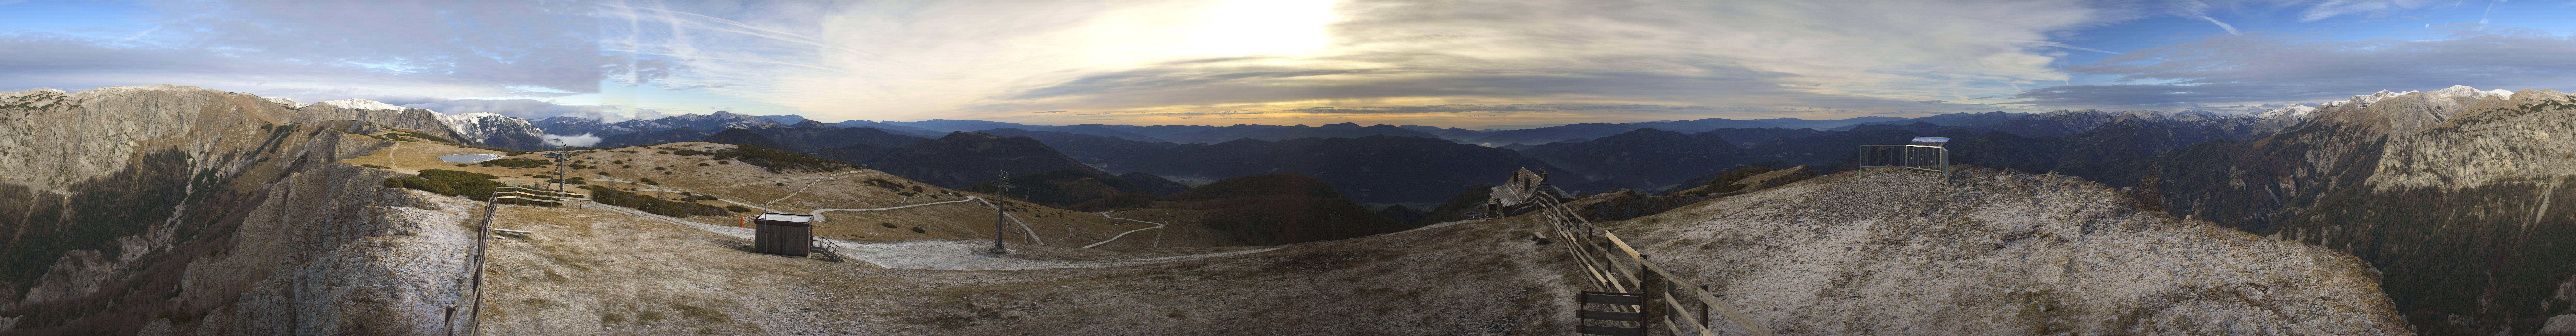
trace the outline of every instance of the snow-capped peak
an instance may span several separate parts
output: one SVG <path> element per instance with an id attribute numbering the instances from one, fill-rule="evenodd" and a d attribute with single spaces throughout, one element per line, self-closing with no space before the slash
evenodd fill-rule
<path id="1" fill-rule="evenodd" d="M 401 110 L 406 109 L 405 107 L 364 99 L 348 99 L 344 100 L 330 101 L 318 103 L 321 104 L 350 109 L 371 110 Z"/>
<path id="2" fill-rule="evenodd" d="M 286 106 L 291 109 L 298 109 L 311 105 L 297 102 L 289 98 L 277 97 L 261 97 L 268 101 Z"/>
<path id="3" fill-rule="evenodd" d="M 450 115 L 432 111 L 440 121 L 450 127 L 453 131 L 477 142 L 484 142 L 494 137 L 509 134 L 524 135 L 531 140 L 542 135 L 530 122 L 523 119 L 492 113 L 478 112 Z"/>
<path id="4" fill-rule="evenodd" d="M 2303 117 L 2316 111 L 2318 107 L 2302 105 L 2290 105 L 2292 106 L 2262 112 L 2255 114 L 2259 117 L 2267 119 L 2281 117 Z"/>
<path id="5" fill-rule="evenodd" d="M 2401 96 L 2407 94 L 2419 92 L 2420 91 L 2394 92 L 2386 90 L 2382 90 L 2375 93 L 2367 95 L 2358 95 L 2354 96 L 2348 101 L 2352 103 L 2363 104 L 2371 104 L 2384 99 L 2392 97 Z"/>
<path id="6" fill-rule="evenodd" d="M 2480 91 L 2472 87 L 2461 85 L 2456 85 L 2451 87 L 2443 89 L 2427 92 L 2431 97 L 2436 99 L 2462 97 L 2477 98 L 2493 97 L 2509 100 L 2512 92 L 2500 89 L 2485 91 Z"/>

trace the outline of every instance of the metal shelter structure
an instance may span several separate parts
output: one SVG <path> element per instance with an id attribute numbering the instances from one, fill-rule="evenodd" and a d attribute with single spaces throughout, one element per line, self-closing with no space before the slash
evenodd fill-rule
<path id="1" fill-rule="evenodd" d="M 1906 145 L 1861 145 L 1855 159 L 1860 168 L 1904 168 L 1942 173 L 1945 182 L 1950 175 L 1949 152 L 1946 145 L 1950 138 L 1942 137 L 1915 137 Z M 1868 157 L 1871 147 L 1897 147 L 1903 152 L 1898 165 L 1871 166 Z"/>

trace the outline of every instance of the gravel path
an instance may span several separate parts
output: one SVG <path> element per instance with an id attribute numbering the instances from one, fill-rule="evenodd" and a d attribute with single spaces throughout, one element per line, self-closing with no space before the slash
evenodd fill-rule
<path id="1" fill-rule="evenodd" d="M 1117 240 L 1127 234 L 1145 230 L 1163 228 L 1165 225 L 1161 223 L 1149 222 L 1139 220 L 1113 217 L 1109 216 L 1107 212 L 1102 212 L 1098 214 L 1104 218 L 1112 219 L 1133 221 L 1143 223 L 1154 224 L 1154 227 L 1144 228 L 1122 232 L 1112 238 L 1081 247 L 1082 248 L 1091 248 Z"/>
<path id="2" fill-rule="evenodd" d="M 1939 173 L 1907 170 L 1903 171 L 1892 171 L 1888 169 L 1870 172 L 1843 181 L 1819 197 L 1820 206 L 1824 211 L 1842 216 L 1865 216 L 1892 209 L 1910 198 L 1940 187 L 1944 184 Z"/>

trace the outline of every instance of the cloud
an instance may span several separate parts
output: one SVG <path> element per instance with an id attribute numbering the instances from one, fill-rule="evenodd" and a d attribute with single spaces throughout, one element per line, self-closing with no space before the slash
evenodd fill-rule
<path id="1" fill-rule="evenodd" d="M 1279 110 L 1311 106 L 1408 106 L 1450 103 L 1487 105 L 1623 103 L 1720 107 L 1816 106 L 1921 109 L 1920 100 L 2019 92 L 2013 85 L 2069 79 L 2051 64 L 2052 36 L 2129 17 L 2083 1 L 1866 1 L 1859 3 L 1659 1 L 1528 1 L 1474 4 L 1409 0 L 1295 1 L 1032 1 L 999 6 L 986 3 L 929 1 L 720 4 L 685 2 L 633 2 L 603 10 L 605 50 L 686 61 L 689 70 L 661 79 L 679 85 L 731 85 L 704 90 L 843 117 L 887 119 L 982 117 L 1057 118 L 1066 114 L 1032 116 L 1024 111 L 1073 110 L 1108 112 L 1171 113 L 1235 109 Z"/>
<path id="2" fill-rule="evenodd" d="M 2300 13 L 2300 21 L 2314 21 L 2341 15 L 2369 12 L 2380 12 L 2419 8 L 2438 3 L 2433 0 L 2327 0 L 2317 2 Z"/>
<path id="3" fill-rule="evenodd" d="M 447 114 L 480 113 L 492 113 L 525 119 L 534 120 L 558 116 L 567 116 L 600 119 L 620 119 L 613 109 L 605 106 L 589 105 L 564 105 L 543 101 L 528 99 L 503 99 L 499 100 L 483 99 L 407 98 L 383 98 L 374 100 L 407 107 L 428 109 Z"/>
<path id="4" fill-rule="evenodd" d="M 1704 113 L 1713 109 L 1707 107 L 1691 106 L 1670 106 L 1639 104 L 1519 104 L 1497 105 L 1459 104 L 1436 105 L 1360 107 L 1354 108 L 1319 107 L 1279 110 L 1290 113 L 1343 114 L 1423 113 L 1509 112 L 1607 111 L 1646 112 L 1675 111 L 1689 113 Z"/>
<path id="5" fill-rule="evenodd" d="M 2576 66 L 2564 61 L 2576 57 L 2576 39 L 2534 30 L 2504 29 L 2492 31 L 2459 31 L 2444 39 L 2418 41 L 2386 39 L 2351 41 L 2304 41 L 2291 36 L 2256 34 L 2217 37 L 2138 50 L 2089 65 L 2066 67 L 2069 72 L 2116 76 L 2119 80 L 2138 84 L 2058 86 L 2031 90 L 2015 95 L 2030 104 L 2063 107 L 2187 107 L 2193 104 L 2244 104 L 2328 100 L 2383 90 L 2432 90 L 2455 85 L 2511 89 L 2560 86 L 2576 81 Z"/>
<path id="6" fill-rule="evenodd" d="M 568 136 L 549 134 L 542 135 L 543 141 L 548 144 L 553 145 L 560 145 L 576 147 L 589 146 L 596 144 L 601 141 L 601 137 L 586 133 L 580 135 Z"/>
<path id="7" fill-rule="evenodd" d="M 2178 16 L 2197 18 L 2207 21 L 2221 28 L 2232 35 L 2243 35 L 2240 31 L 2233 26 L 2219 20 L 2206 14 L 2210 6 L 2200 1 L 2194 0 L 2172 0 Z"/>
<path id="8" fill-rule="evenodd" d="M 386 2 L 366 1 L 322 2 L 253 0 L 247 1 L 150 1 L 137 3 L 149 11 L 133 33 L 115 37 L 59 35 L 29 31 L 0 32 L 0 63 L 26 67 L 0 68 L 0 82 L 73 88 L 113 85 L 180 84 L 239 91 L 304 94 L 479 96 L 541 96 L 596 92 L 605 73 L 603 65 L 628 60 L 602 56 L 594 37 L 596 22 L 580 15 L 590 8 L 578 2 L 476 1 Z"/>

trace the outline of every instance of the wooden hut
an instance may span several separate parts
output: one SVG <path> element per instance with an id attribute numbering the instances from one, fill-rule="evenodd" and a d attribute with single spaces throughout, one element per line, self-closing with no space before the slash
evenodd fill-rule
<path id="1" fill-rule="evenodd" d="M 804 257 L 811 251 L 811 229 L 812 216 L 774 213 L 762 213 L 752 219 L 756 232 L 755 250 L 759 253 Z"/>

